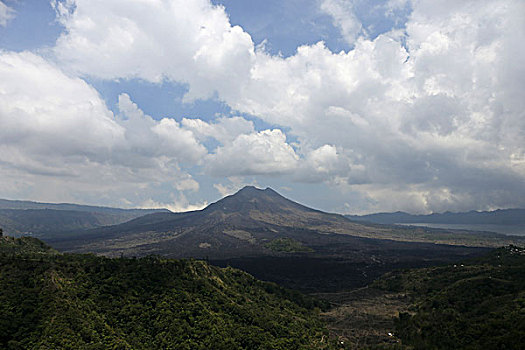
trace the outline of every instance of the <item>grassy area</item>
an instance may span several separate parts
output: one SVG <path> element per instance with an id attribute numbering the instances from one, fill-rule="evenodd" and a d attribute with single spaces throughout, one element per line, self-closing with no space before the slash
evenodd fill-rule
<path id="1" fill-rule="evenodd" d="M 289 238 L 280 238 L 272 241 L 266 244 L 265 243 L 265 247 L 273 251 L 280 252 L 294 253 L 297 252 L 314 252 L 310 247 L 305 246 L 300 242 L 296 240 Z"/>

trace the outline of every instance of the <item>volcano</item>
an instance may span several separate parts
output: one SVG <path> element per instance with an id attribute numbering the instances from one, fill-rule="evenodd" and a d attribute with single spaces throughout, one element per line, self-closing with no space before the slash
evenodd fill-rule
<path id="1" fill-rule="evenodd" d="M 286 198 L 270 188 L 262 189 L 247 185 L 236 193 L 211 204 L 203 210 L 180 213 L 167 213 L 163 212 L 146 215 L 122 224 L 68 234 L 48 240 L 52 245 L 62 250 L 76 252 L 94 252 L 109 256 L 128 255 L 141 256 L 151 254 L 158 254 L 174 257 L 210 257 L 219 258 L 237 256 L 270 255 L 286 253 L 311 252 L 315 248 L 307 248 L 327 239 L 327 235 L 336 234 L 355 236 L 379 235 L 389 230 L 350 221 L 340 214 L 332 214 L 309 208 Z"/>
<path id="2" fill-rule="evenodd" d="M 111 257 L 159 255 L 171 258 L 202 258 L 220 266 L 233 266 L 249 272 L 260 279 L 277 282 L 287 287 L 311 291 L 344 289 L 363 286 L 382 274 L 397 268 L 418 267 L 444 263 L 483 253 L 484 249 L 426 243 L 401 241 L 413 232 L 405 228 L 397 229 L 390 226 L 375 225 L 353 222 L 341 215 L 327 213 L 309 208 L 286 198 L 270 188 L 262 189 L 249 186 L 212 204 L 202 210 L 180 213 L 159 212 L 143 216 L 122 224 L 60 235 L 46 241 L 56 249 L 67 252 L 94 253 Z"/>

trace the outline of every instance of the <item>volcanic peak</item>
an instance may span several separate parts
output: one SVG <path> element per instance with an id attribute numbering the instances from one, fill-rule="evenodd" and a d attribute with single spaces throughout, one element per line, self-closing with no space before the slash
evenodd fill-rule
<path id="1" fill-rule="evenodd" d="M 285 198 L 269 187 L 263 190 L 252 186 L 246 186 L 234 194 L 226 197 L 212 204 L 204 210 L 207 211 L 212 211 L 219 210 L 225 212 L 243 212 L 247 210 L 277 210 L 297 204 Z"/>

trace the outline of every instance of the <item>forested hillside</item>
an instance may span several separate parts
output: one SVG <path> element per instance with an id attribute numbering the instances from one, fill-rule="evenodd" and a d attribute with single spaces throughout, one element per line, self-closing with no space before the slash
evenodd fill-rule
<path id="1" fill-rule="evenodd" d="M 27 237 L 15 238 L 7 236 L 3 236 L 3 229 L 0 228 L 0 256 L 4 257 L 7 256 L 15 257 L 15 256 L 20 254 L 24 255 L 31 254 L 36 254 L 40 255 L 45 254 L 54 254 L 58 253 L 58 252 L 38 239 L 31 237 Z"/>
<path id="2" fill-rule="evenodd" d="M 387 290 L 405 293 L 413 302 L 408 312 L 401 313 L 396 322 L 396 336 L 402 340 L 403 344 L 412 346 L 416 349 L 522 349 L 525 342 L 525 249 L 513 246 L 495 250 L 487 256 L 452 265 L 391 273 L 376 282 L 375 286 Z"/>
<path id="3" fill-rule="evenodd" d="M 0 348 L 13 349 L 289 349 L 307 349 L 330 348 L 324 328 L 316 313 L 322 305 L 319 301 L 282 288 L 274 284 L 259 281 L 240 270 L 210 266 L 205 261 L 164 259 L 159 257 L 109 259 L 92 255 L 57 254 L 37 240 L 0 237 Z"/>

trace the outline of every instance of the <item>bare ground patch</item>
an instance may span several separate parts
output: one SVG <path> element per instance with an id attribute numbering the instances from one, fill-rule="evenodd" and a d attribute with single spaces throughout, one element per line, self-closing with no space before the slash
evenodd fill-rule
<path id="1" fill-rule="evenodd" d="M 383 349 L 402 349 L 400 342 L 394 335 L 394 319 L 399 313 L 408 311 L 409 300 L 404 293 L 393 293 L 367 287 L 350 291 L 331 293 L 316 293 L 315 296 L 329 301 L 334 306 L 328 311 L 324 312 L 320 315 L 326 323 L 332 337 L 339 339 L 346 349 L 378 348 Z"/>

